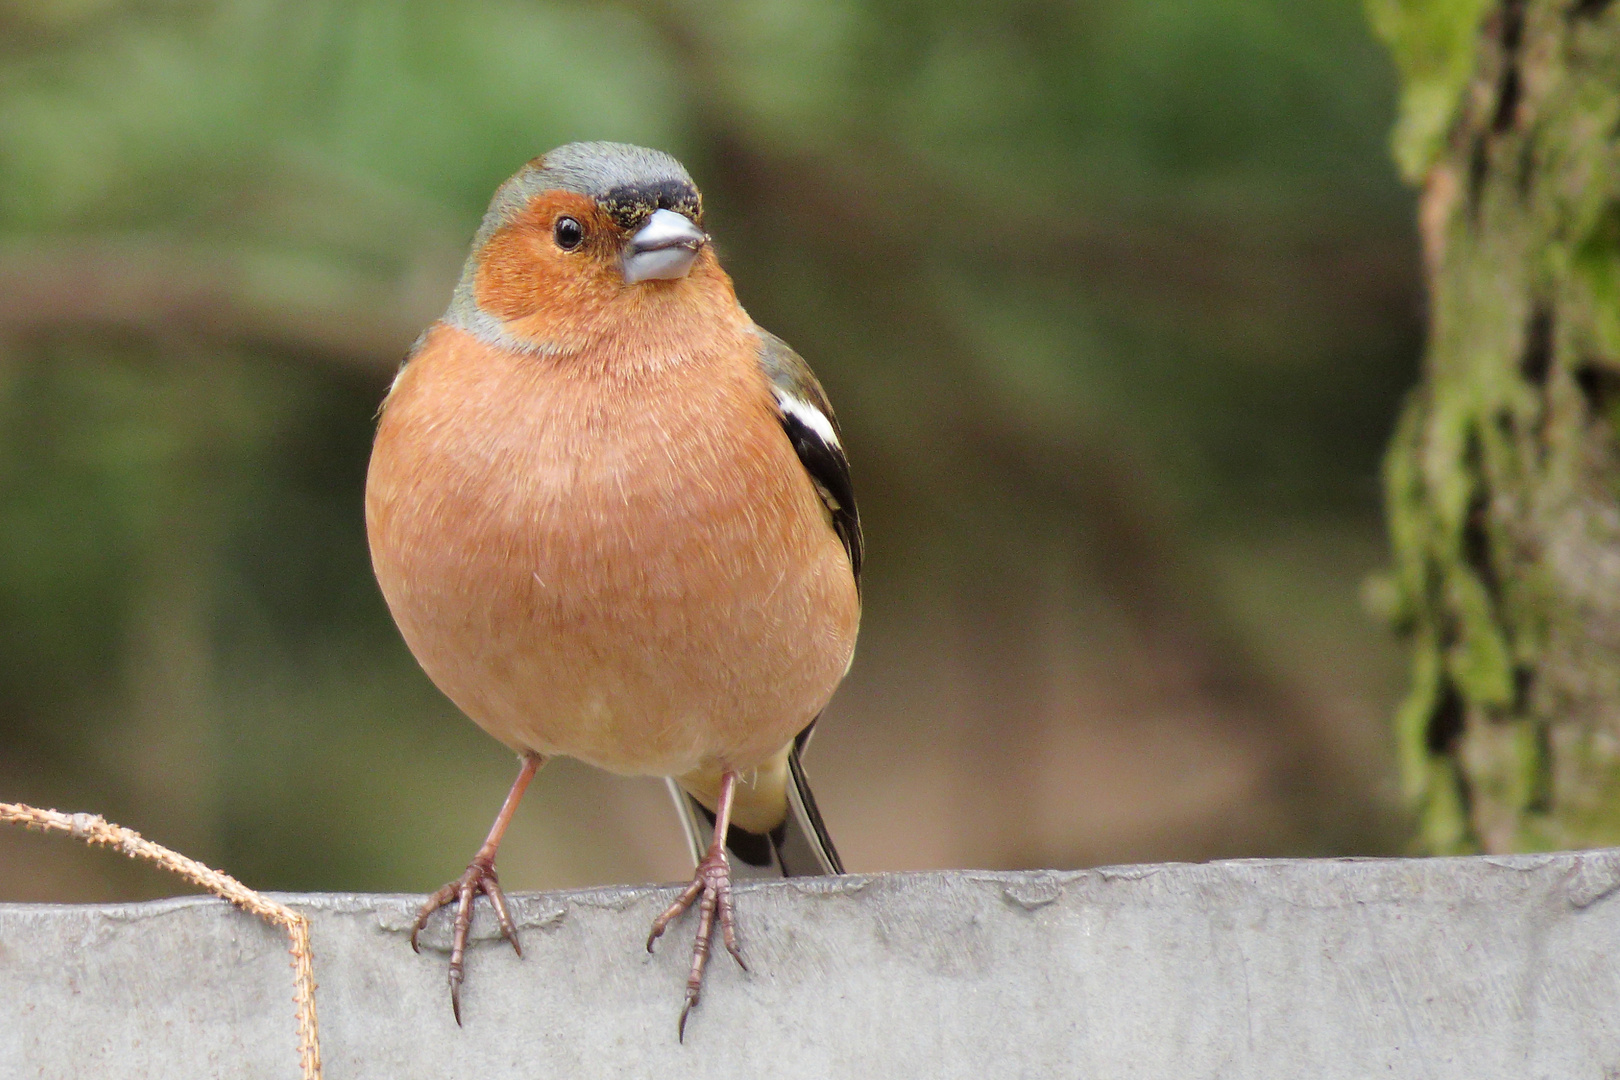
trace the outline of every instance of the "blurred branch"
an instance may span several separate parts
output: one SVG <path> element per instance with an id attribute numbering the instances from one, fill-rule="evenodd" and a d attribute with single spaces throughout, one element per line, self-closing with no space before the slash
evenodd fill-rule
<path id="1" fill-rule="evenodd" d="M 1276 316 L 1278 306 L 1293 307 L 1301 322 L 1362 318 L 1369 309 L 1407 308 L 1419 318 L 1421 290 L 1407 235 L 1368 229 L 1364 218 L 1332 206 L 1314 207 L 1306 221 L 1280 220 L 1274 207 L 1253 212 L 1189 213 L 1184 205 L 1094 206 L 1088 215 L 1070 203 L 1030 198 L 1023 190 L 988 199 L 982 191 L 940 182 L 949 171 L 883 141 L 864 138 L 854 123 L 839 142 L 820 145 L 812 152 L 778 152 L 780 141 L 752 128 L 746 103 L 737 100 L 707 42 L 671 0 L 625 0 L 622 6 L 650 24 L 679 59 L 683 75 L 697 88 L 690 96 L 702 127 L 739 152 L 724 155 L 724 168 L 754 170 L 734 183 L 770 192 L 775 201 L 791 205 L 811 230 L 880 251 L 926 251 L 961 265 L 980 263 L 1015 273 L 1085 281 L 1092 291 L 1113 291 L 1122 296 L 1149 294 L 1204 315 L 1241 311 L 1248 317 Z M 1301 289 L 1295 283 L 1306 280 L 1334 282 L 1332 289 Z"/>
<path id="2" fill-rule="evenodd" d="M 1075 559 L 1090 564 L 1087 579 L 1096 582 L 1129 617 L 1156 660 L 1159 680 L 1205 702 L 1217 718 L 1260 741 L 1272 795 L 1296 813 L 1317 843 L 1335 850 L 1389 830 L 1367 799 L 1367 763 L 1347 761 L 1316 719 L 1324 712 L 1300 685 L 1260 664 L 1214 592 L 1195 552 L 1126 461 L 1077 431 L 1070 438 L 1043 437 L 986 413 L 986 422 L 968 434 L 975 451 L 1002 473 L 1004 487 L 1018 491 L 1031 505 L 1070 507 Z"/>
<path id="3" fill-rule="evenodd" d="M 1282 227 L 1265 215 L 1191 214 L 1181 207 L 1084 215 L 1067 206 L 1034 204 L 1016 199 L 988 200 L 978 193 L 944 187 L 933 178 L 936 170 L 897 151 L 865 145 L 845 152 L 787 155 L 760 152 L 769 144 L 751 139 L 741 125 L 727 125 L 723 135 L 749 152 L 730 156 L 726 165 L 756 170 L 747 182 L 771 193 L 829 236 L 860 236 L 862 244 L 881 250 L 929 251 L 957 265 L 980 264 L 1013 274 L 1084 281 L 1089 291 L 1151 297 L 1205 317 L 1239 308 L 1247 318 L 1359 319 L 1370 309 L 1410 307 L 1421 293 L 1407 238 L 1392 232 L 1368 232 L 1360 219 L 1330 216 Z M 1332 289 L 1300 289 L 1301 281 L 1332 281 Z"/>
<path id="4" fill-rule="evenodd" d="M 449 287 L 440 268 L 447 260 L 421 259 L 405 273 L 392 278 L 340 267 L 332 261 L 279 252 L 203 245 L 152 235 L 13 242 L 0 249 L 0 338 L 27 338 L 87 330 L 163 335 L 180 330 L 200 338 L 266 345 L 332 362 L 387 370 L 397 364 L 418 332 L 433 319 Z"/>

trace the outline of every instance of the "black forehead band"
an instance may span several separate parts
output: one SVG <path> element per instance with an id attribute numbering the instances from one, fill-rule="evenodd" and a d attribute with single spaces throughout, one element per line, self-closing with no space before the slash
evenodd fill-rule
<path id="1" fill-rule="evenodd" d="M 655 211 L 661 209 L 675 211 L 696 221 L 701 220 L 701 202 L 698 192 L 690 182 L 677 178 L 668 178 L 623 184 L 614 187 L 597 197 L 597 203 L 623 228 L 633 228 Z"/>

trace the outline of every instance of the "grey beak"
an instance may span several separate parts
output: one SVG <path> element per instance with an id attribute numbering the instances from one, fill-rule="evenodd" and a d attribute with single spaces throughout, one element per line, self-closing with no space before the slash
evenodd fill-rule
<path id="1" fill-rule="evenodd" d="M 622 260 L 622 269 L 625 283 L 632 284 L 651 279 L 676 279 L 686 276 L 701 249 L 710 238 L 688 218 L 673 211 L 661 209 L 653 212 L 626 245 Z"/>

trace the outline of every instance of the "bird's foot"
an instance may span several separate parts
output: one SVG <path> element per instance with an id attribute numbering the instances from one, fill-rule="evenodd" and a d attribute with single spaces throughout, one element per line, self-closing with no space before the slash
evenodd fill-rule
<path id="1" fill-rule="evenodd" d="M 464 977 L 464 959 L 477 893 L 482 892 L 490 899 L 503 935 L 521 958 L 522 952 L 514 922 L 494 868 L 494 857 L 481 852 L 468 866 L 466 871 L 460 878 L 445 885 L 426 901 L 420 909 L 411 934 L 411 948 L 419 952 L 418 937 L 435 911 L 454 902 L 458 905 L 454 920 L 448 977 L 453 1011 L 457 1024 L 461 1025 L 460 990 Z"/>
<path id="2" fill-rule="evenodd" d="M 654 921 L 647 942 L 649 952 L 671 922 L 698 901 L 699 923 L 692 953 L 692 963 L 686 987 L 685 1000 L 678 1023 L 678 1039 L 684 1042 L 684 1028 L 691 1010 L 699 1003 L 704 973 L 712 945 L 715 925 L 718 920 L 725 947 L 743 970 L 748 970 L 737 945 L 731 889 L 731 874 L 724 850 L 716 845 L 698 866 L 692 881 L 672 905 Z"/>

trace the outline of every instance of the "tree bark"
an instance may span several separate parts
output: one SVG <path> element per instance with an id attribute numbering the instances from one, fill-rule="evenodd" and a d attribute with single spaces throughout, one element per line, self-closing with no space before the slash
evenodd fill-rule
<path id="1" fill-rule="evenodd" d="M 1620 844 L 1620 5 L 1603 0 L 1371 0 L 1369 12 L 1402 68 L 1403 100 L 1394 146 L 1404 172 L 1422 188 L 1420 215 L 1430 293 L 1431 327 L 1423 380 L 1405 406 L 1386 463 L 1386 499 L 1395 562 L 1383 597 L 1412 644 L 1412 686 L 1395 720 L 1403 778 L 1418 810 L 1421 847 L 1434 852 L 1527 850 Z"/>

